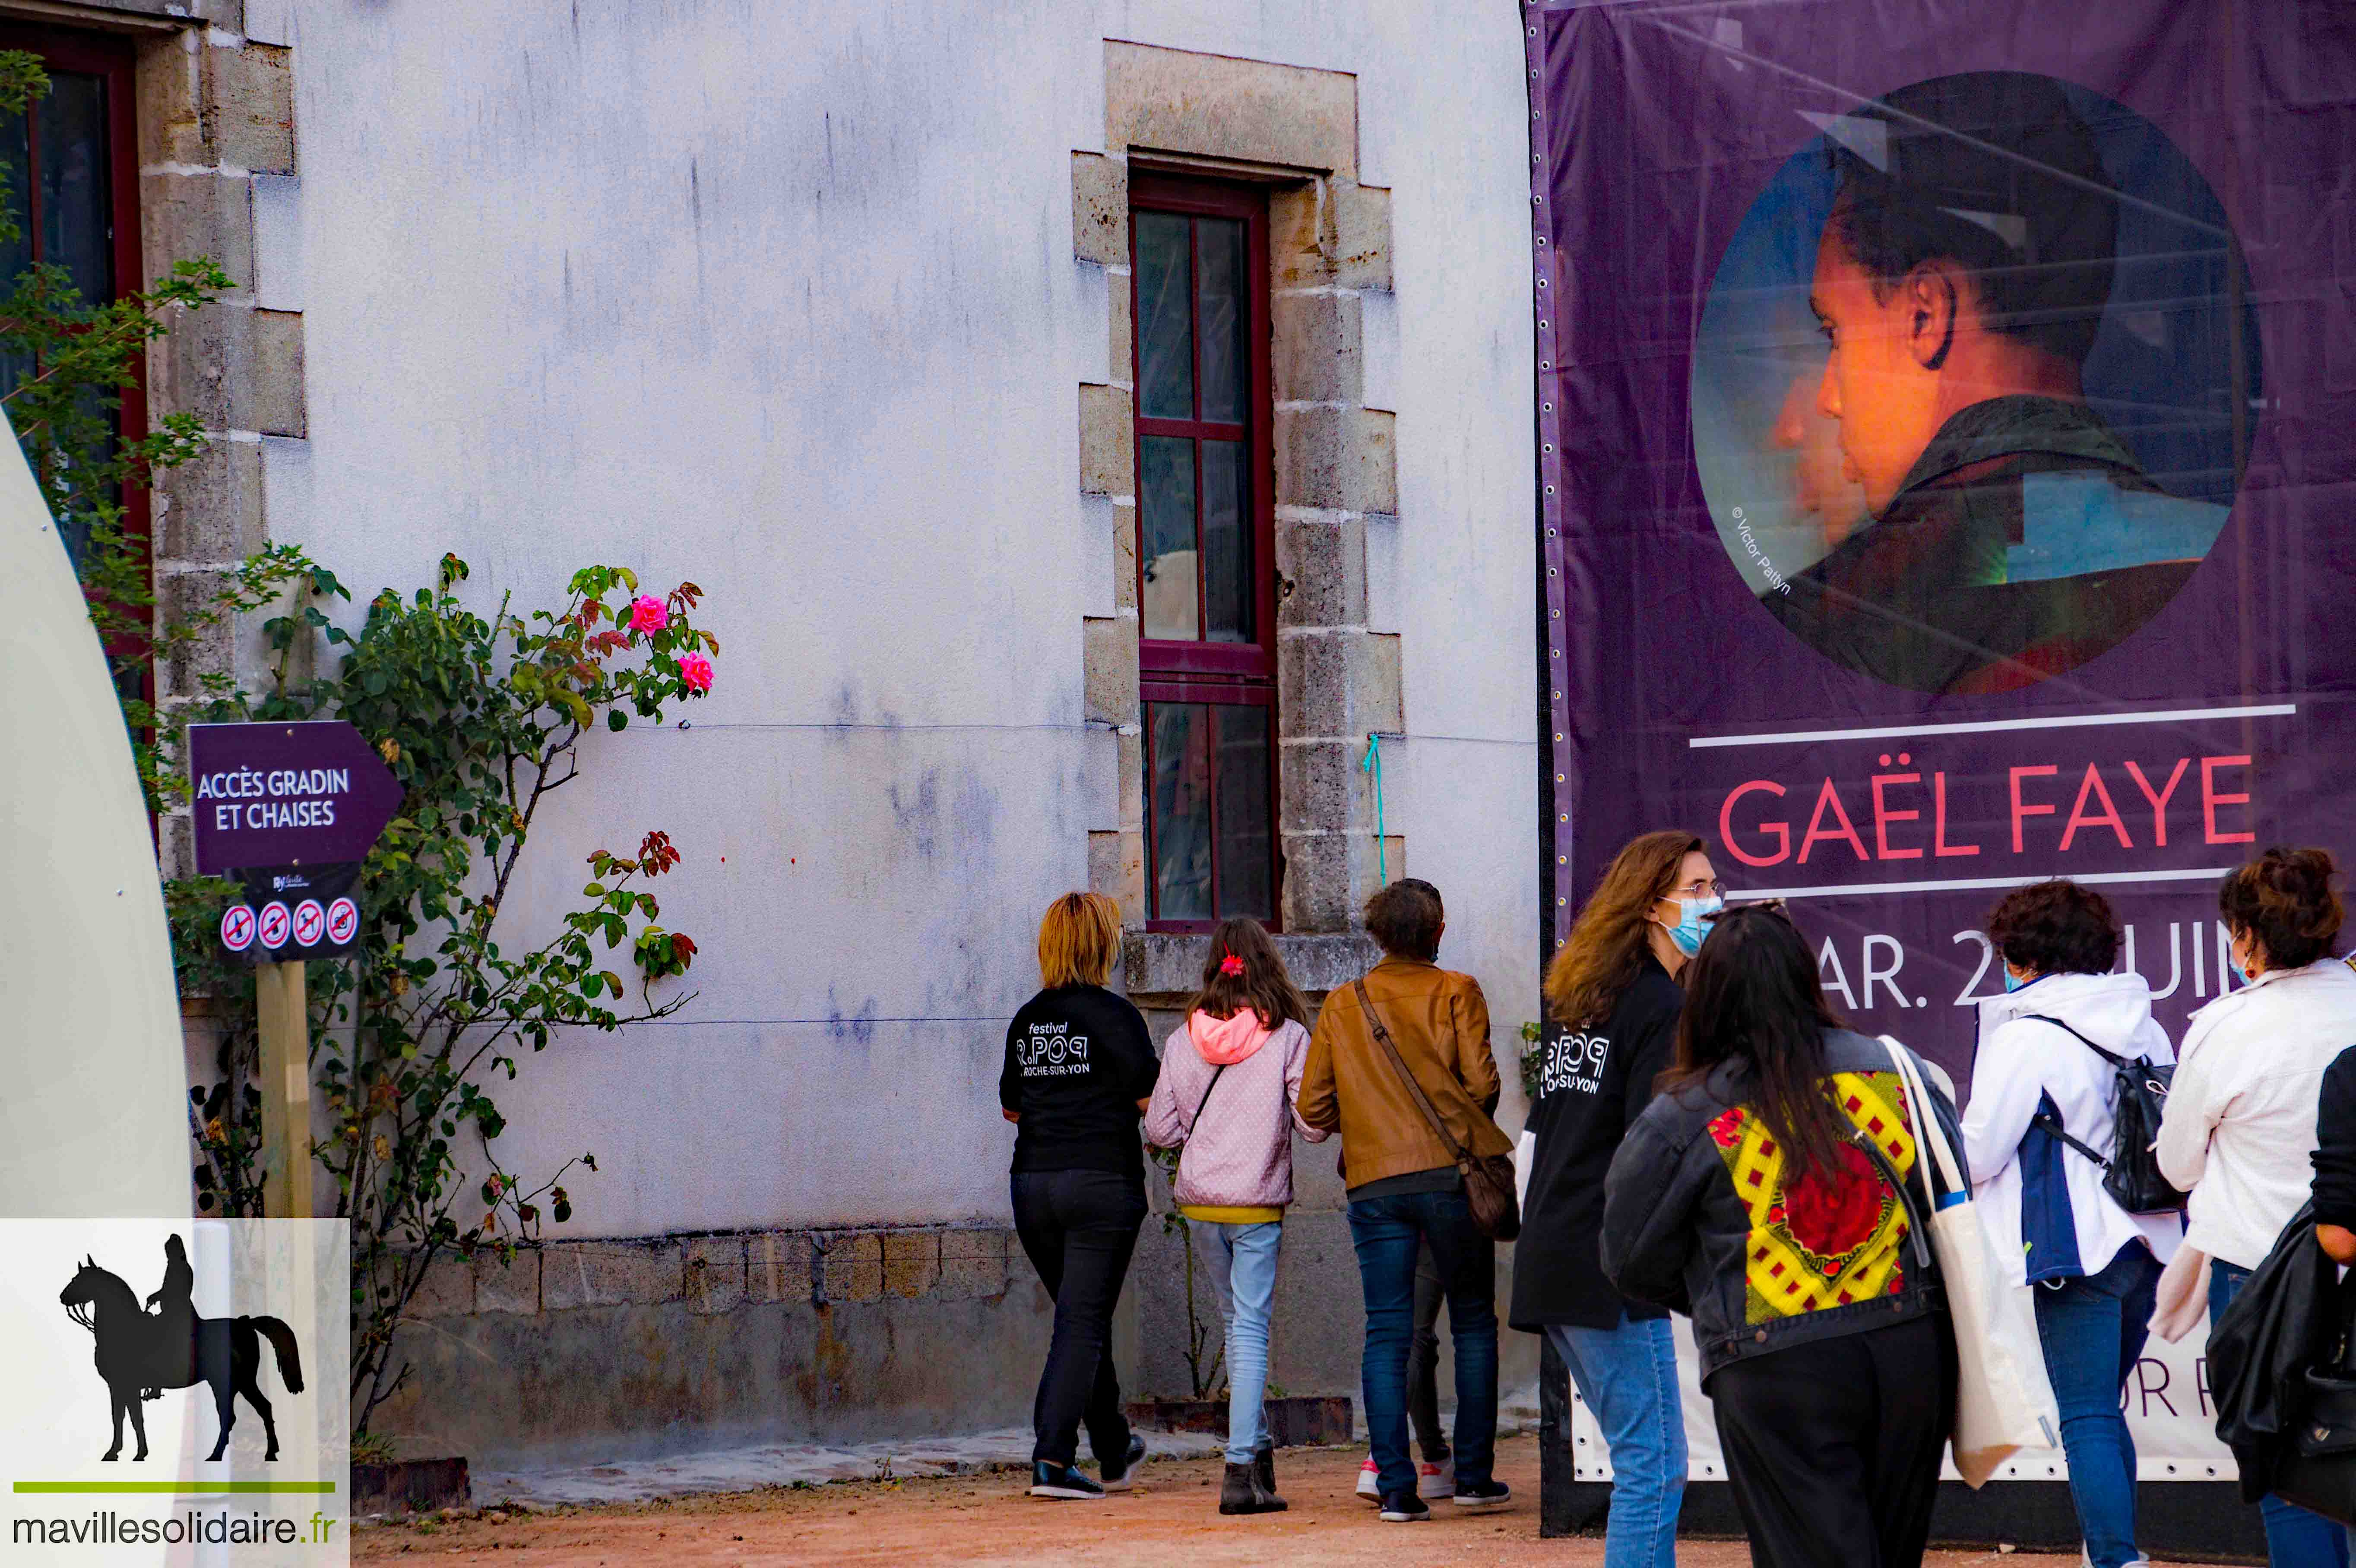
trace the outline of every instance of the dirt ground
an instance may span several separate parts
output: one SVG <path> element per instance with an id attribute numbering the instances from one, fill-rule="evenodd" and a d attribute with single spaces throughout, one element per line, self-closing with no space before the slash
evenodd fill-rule
<path id="1" fill-rule="evenodd" d="M 1296 1450 L 1279 1455 L 1279 1484 L 1291 1509 L 1280 1515 L 1225 1519 L 1215 1511 L 1220 1468 L 1216 1459 L 1149 1462 L 1133 1491 L 1092 1503 L 1035 1501 L 1022 1493 L 1025 1477 L 1012 1471 L 893 1482 L 860 1482 L 524 1514 L 484 1509 L 466 1517 L 363 1527 L 353 1537 L 356 1563 L 429 1556 L 437 1563 L 484 1563 L 504 1568 L 610 1568 L 657 1562 L 669 1568 L 796 1563 L 1095 1565 L 1109 1562 L 1182 1562 L 1191 1565 L 1269 1563 L 1360 1568 L 1497 1564 L 1595 1568 L 1602 1563 L 1601 1540 L 1538 1541 L 1537 1440 L 1524 1435 L 1500 1444 L 1498 1475 L 1515 1490 L 1509 1510 L 1465 1517 L 1442 1501 L 1427 1525 L 1384 1525 L 1352 1492 L 1361 1455 L 1352 1450 Z M 1689 1542 L 1679 1550 L 1681 1568 L 1741 1568 L 1749 1555 L 1740 1543 Z M 1989 1568 L 1999 1563 L 2064 1566 L 2070 1558 L 1938 1552 L 1926 1561 L 1939 1568 Z"/>

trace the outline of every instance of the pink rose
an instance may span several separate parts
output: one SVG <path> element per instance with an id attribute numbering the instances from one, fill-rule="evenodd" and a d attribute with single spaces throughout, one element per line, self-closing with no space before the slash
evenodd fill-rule
<path id="1" fill-rule="evenodd" d="M 712 682 L 713 671 L 710 659 L 701 653 L 690 653 L 681 656 L 680 663 L 680 674 L 682 684 L 691 691 L 700 695 L 708 692 Z"/>
<path id="2" fill-rule="evenodd" d="M 630 624 L 634 632 L 647 634 L 659 632 L 667 627 L 669 619 L 667 608 L 663 602 L 651 595 L 643 595 L 632 601 Z"/>

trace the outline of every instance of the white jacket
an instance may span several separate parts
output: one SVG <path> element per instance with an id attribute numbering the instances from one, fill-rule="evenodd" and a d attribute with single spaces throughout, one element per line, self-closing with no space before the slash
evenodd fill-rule
<path id="1" fill-rule="evenodd" d="M 2158 1144 L 2158 1164 L 2171 1181 L 2190 1192 L 2189 1244 L 2242 1268 L 2254 1268 L 2310 1192 L 2321 1074 L 2339 1053 L 2356 1041 L 2356 973 L 2340 959 L 2327 958 L 2299 969 L 2265 972 L 2254 983 L 2220 997 L 2192 1015 Z"/>
<path id="2" fill-rule="evenodd" d="M 2114 1146 L 2115 1081 L 2112 1065 L 2064 1029 L 2026 1016 L 2038 1013 L 2061 1020 L 2113 1054 L 2164 1064 L 2176 1060 L 2166 1033 L 2151 1017 L 2149 987 L 2138 974 L 2056 974 L 1981 1003 L 1981 1035 L 1962 1126 L 1975 1192 L 1987 1232 L 2014 1285 L 2096 1274 L 2137 1240 L 2162 1264 L 2172 1258 L 2184 1235 L 2179 1214 L 2130 1215 L 2104 1192 L 2102 1167 L 2030 1124 L 2042 1108 L 2055 1113 L 2070 1136 L 2107 1156 Z"/>

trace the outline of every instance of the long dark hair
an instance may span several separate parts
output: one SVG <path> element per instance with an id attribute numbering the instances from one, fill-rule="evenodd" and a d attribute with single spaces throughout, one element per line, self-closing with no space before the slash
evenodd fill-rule
<path id="1" fill-rule="evenodd" d="M 1673 1064 L 1660 1080 L 1664 1090 L 1697 1084 L 1723 1062 L 1739 1062 L 1750 1070 L 1747 1097 L 1790 1157 L 1795 1177 L 1838 1170 L 1837 1146 L 1848 1136 L 1849 1125 L 1828 1097 L 1824 1031 L 1842 1023 L 1825 1000 L 1816 960 L 1798 931 L 1780 910 L 1755 906 L 1730 910 L 1718 917 L 1696 958 L 1682 976 L 1685 992 Z"/>
<path id="2" fill-rule="evenodd" d="M 1644 834 L 1622 848 L 1580 912 L 1569 935 L 1548 965 L 1544 992 L 1557 1021 L 1576 1028 L 1601 1023 L 1611 1015 L 1621 996 L 1634 983 L 1648 952 L 1653 906 L 1670 892 L 1685 855 L 1704 849 L 1704 840 L 1690 832 L 1672 829 Z"/>
<path id="3" fill-rule="evenodd" d="M 1202 987 L 1188 1009 L 1226 1019 L 1247 1007 L 1254 1011 L 1263 1027 L 1272 1031 L 1290 1019 L 1309 1027 L 1309 1009 L 1267 931 L 1254 919 L 1237 917 L 1222 921 L 1213 933 L 1203 973 Z M 1226 960 L 1232 956 L 1241 964 L 1240 973 L 1227 975 Z"/>

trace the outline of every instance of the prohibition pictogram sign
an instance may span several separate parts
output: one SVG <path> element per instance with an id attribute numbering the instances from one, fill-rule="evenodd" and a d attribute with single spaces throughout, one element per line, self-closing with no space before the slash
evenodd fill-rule
<path id="1" fill-rule="evenodd" d="M 259 919 L 259 938 L 264 947 L 274 951 L 285 945 L 291 933 L 291 914 L 284 902 L 272 901 L 262 910 Z"/>
<path id="2" fill-rule="evenodd" d="M 231 906 L 224 912 L 220 923 L 220 937 L 225 948 L 231 953 L 242 953 L 251 946 L 255 937 L 256 917 L 252 908 L 241 904 Z"/>
<path id="3" fill-rule="evenodd" d="M 329 943 L 338 946 L 350 943 L 357 933 L 359 918 L 356 902 L 348 897 L 339 897 L 327 907 L 327 924 Z"/>
<path id="4" fill-rule="evenodd" d="M 305 900 L 294 908 L 292 921 L 294 939 L 297 945 L 305 947 L 316 945 L 325 933 L 327 916 L 323 906 L 316 900 Z"/>

